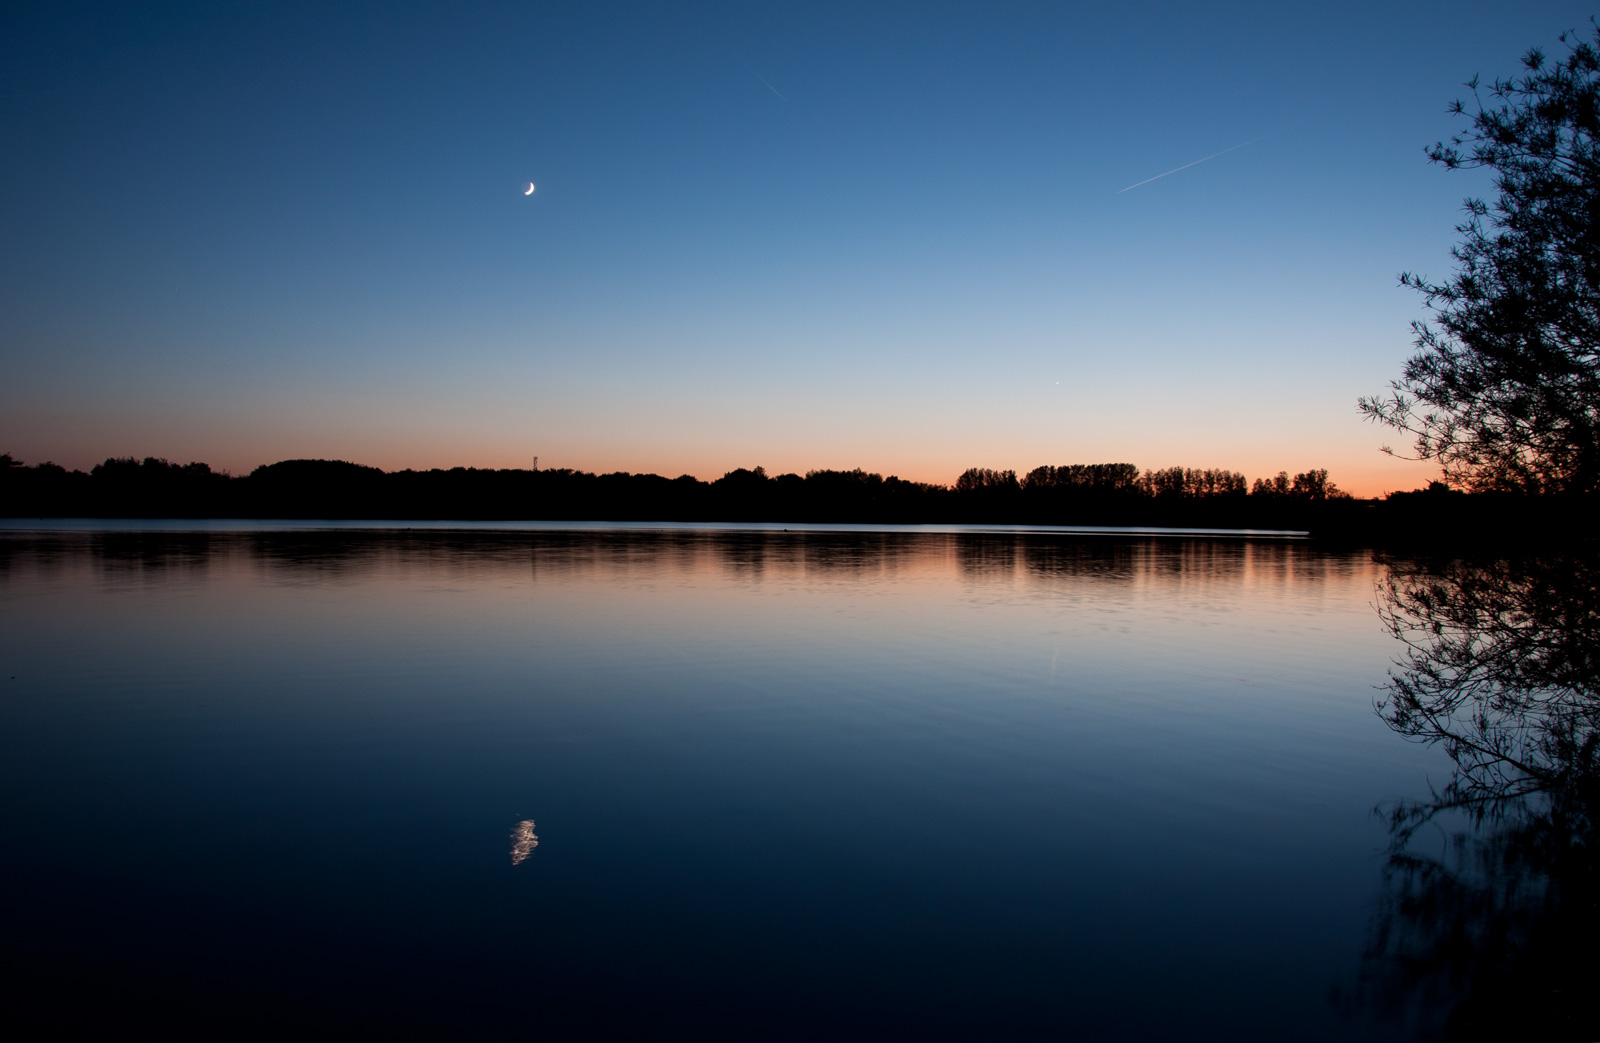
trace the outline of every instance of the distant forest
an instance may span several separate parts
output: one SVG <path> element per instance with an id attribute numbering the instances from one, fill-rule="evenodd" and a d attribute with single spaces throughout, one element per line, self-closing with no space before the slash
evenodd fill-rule
<path id="1" fill-rule="evenodd" d="M 1386 501 L 1356 500 L 1337 489 L 1324 468 L 1248 481 L 1244 474 L 1222 469 L 1142 469 L 1127 463 L 1042 466 L 1019 476 L 1015 471 L 971 468 L 949 486 L 903 480 L 857 469 L 768 475 L 762 467 L 732 470 L 715 481 L 622 472 L 599 474 L 563 468 L 542 470 L 461 468 L 390 472 L 344 461 L 289 460 L 260 467 L 237 478 L 200 463 L 176 464 L 160 458 L 112 458 L 84 473 L 46 462 L 30 466 L 0 453 L 0 517 L 232 517 L 236 518 L 961 523 L 1286 529 L 1358 535 L 1373 527 L 1502 526 L 1526 512 L 1503 497 L 1468 496 L 1435 483 L 1429 490 L 1391 495 Z M 1543 511 L 1546 522 L 1564 513 Z"/>
<path id="2" fill-rule="evenodd" d="M 946 522 L 959 521 L 1062 523 L 1069 517 L 1091 524 L 1149 520 L 1165 507 L 1186 515 L 1293 514 L 1293 506 L 1344 498 L 1322 469 L 1248 482 L 1244 474 L 1217 469 L 1142 470 L 1129 463 L 1042 466 L 1020 477 L 1014 470 L 968 469 L 949 487 L 861 471 L 818 470 L 769 476 L 762 467 L 734 470 L 713 481 L 622 472 L 599 474 L 563 468 L 539 470 L 461 468 L 390 472 L 344 461 L 292 460 L 259 467 L 245 477 L 233 477 L 201 463 L 178 464 L 157 458 L 112 458 L 85 473 L 46 463 L 29 466 L 0 453 L 0 490 L 6 515 L 309 517 L 337 518 Z"/>

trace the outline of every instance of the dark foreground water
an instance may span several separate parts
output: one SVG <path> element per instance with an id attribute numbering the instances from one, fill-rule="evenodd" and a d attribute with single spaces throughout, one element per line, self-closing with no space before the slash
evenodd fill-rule
<path id="1" fill-rule="evenodd" d="M 11 1015 L 36 1026 L 157 1024 L 218 1035 L 341 1032 L 535 1038 L 1383 1038 L 1410 1034 L 1418 1022 L 1380 1018 L 1371 957 L 1392 899 L 1391 824 L 1373 810 L 1428 797 L 1454 770 L 1441 748 L 1408 741 L 1373 710 L 1400 646 L 1374 611 L 1387 565 L 1299 542 L 941 533 L 677 532 L 129 532 L 0 534 L 0 874 Z"/>

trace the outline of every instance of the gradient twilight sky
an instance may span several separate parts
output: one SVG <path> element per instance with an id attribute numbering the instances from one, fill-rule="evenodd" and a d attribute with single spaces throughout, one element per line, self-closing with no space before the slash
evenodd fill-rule
<path id="1" fill-rule="evenodd" d="M 1487 177 L 1428 165 L 1422 147 L 1466 126 L 1445 111 L 1470 75 L 1513 75 L 1524 50 L 1586 25 L 1591 10 L 1565 2 L 1386 3 L 175 4 L 10 3 L 0 18 L 0 451 L 85 469 L 109 455 L 155 455 L 242 472 L 285 457 L 340 457 L 383 467 L 540 466 L 715 476 L 740 465 L 779 471 L 856 467 L 947 484 L 963 469 L 1109 461 L 1238 469 L 1254 476 L 1326 465 L 1338 484 L 1362 495 L 1422 485 L 1436 469 L 1379 455 L 1390 435 L 1360 420 L 1353 403 L 1400 373 L 1421 299 L 1396 285 L 1401 270 L 1445 275 L 1463 196 L 1487 191 Z M 1245 146 L 1124 192 L 1127 186 L 1248 141 Z"/>

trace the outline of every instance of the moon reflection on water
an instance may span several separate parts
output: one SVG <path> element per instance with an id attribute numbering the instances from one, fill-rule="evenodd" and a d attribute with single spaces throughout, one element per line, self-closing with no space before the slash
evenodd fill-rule
<path id="1" fill-rule="evenodd" d="M 526 860 L 538 845 L 538 838 L 534 831 L 535 821 L 530 819 L 517 823 L 511 834 L 512 844 L 511 853 L 512 865 L 517 865 Z"/>

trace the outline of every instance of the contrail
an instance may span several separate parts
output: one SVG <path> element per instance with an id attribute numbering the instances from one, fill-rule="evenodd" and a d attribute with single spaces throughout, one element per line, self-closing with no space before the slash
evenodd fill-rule
<path id="1" fill-rule="evenodd" d="M 1261 139 L 1257 138 L 1231 147 L 1138 182 L 1119 190 L 1116 194 L 1122 193 L 1160 179 L 1188 168 L 1221 156 L 1254 143 Z"/>
<path id="2" fill-rule="evenodd" d="M 783 101 L 787 102 L 787 98 L 779 92 L 776 88 L 757 73 L 746 63 L 741 63 L 746 65 L 747 70 Z"/>

